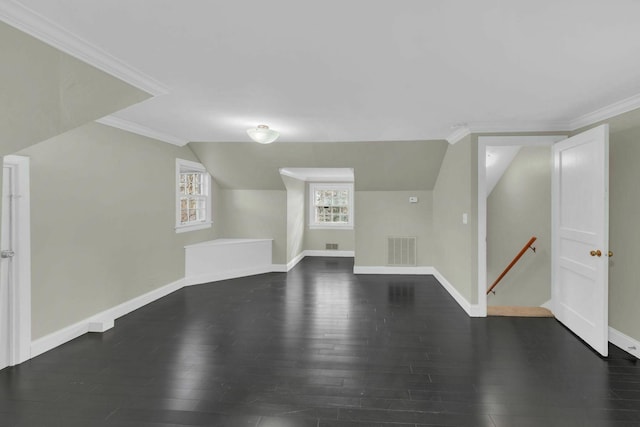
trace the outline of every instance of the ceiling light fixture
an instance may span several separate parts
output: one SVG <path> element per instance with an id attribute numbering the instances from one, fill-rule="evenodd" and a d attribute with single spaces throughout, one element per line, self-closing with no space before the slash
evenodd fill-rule
<path id="1" fill-rule="evenodd" d="M 263 144 L 267 144 L 271 143 L 277 139 L 280 134 L 276 131 L 271 129 L 266 125 L 259 125 L 255 128 L 247 129 L 247 133 L 253 141 Z"/>

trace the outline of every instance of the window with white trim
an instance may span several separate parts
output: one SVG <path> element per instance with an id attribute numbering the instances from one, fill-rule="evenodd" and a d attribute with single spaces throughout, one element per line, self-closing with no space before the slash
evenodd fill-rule
<path id="1" fill-rule="evenodd" d="M 349 229 L 353 228 L 353 183 L 310 183 L 309 188 L 310 201 L 309 210 L 309 228 L 345 228 Z"/>
<path id="2" fill-rule="evenodd" d="M 177 233 L 202 229 L 211 227 L 212 222 L 211 215 L 211 177 L 203 165 L 196 162 L 180 159 L 176 159 L 176 224 L 175 228 Z"/>

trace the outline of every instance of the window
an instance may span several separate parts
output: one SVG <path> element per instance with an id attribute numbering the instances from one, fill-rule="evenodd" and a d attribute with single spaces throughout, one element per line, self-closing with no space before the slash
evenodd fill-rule
<path id="1" fill-rule="evenodd" d="M 202 164 L 181 159 L 176 159 L 176 232 L 183 232 L 207 228 L 211 227 L 211 177 Z"/>
<path id="2" fill-rule="evenodd" d="M 309 228 L 353 228 L 353 183 L 335 184 L 331 184 L 311 183 L 309 189 L 310 196 L 309 221 Z"/>

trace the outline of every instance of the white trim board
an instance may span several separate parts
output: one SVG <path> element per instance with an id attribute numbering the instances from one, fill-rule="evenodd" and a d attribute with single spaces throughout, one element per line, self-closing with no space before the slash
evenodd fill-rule
<path id="1" fill-rule="evenodd" d="M 304 250 L 286 264 L 272 264 L 272 272 L 287 272 L 294 268 L 296 265 L 306 257 L 354 257 L 355 255 L 354 251 L 323 250 Z"/>
<path id="2" fill-rule="evenodd" d="M 163 133 L 127 120 L 121 119 L 112 115 L 109 115 L 101 118 L 95 121 L 101 124 L 139 135 L 178 146 L 185 146 L 189 141 L 164 133 Z"/>
<path id="3" fill-rule="evenodd" d="M 488 146 L 510 146 L 514 145 L 525 146 L 549 146 L 556 142 L 568 138 L 564 135 L 547 135 L 543 136 L 478 136 L 477 181 L 477 214 L 478 218 L 477 227 L 477 270 L 478 274 L 477 289 L 477 296 L 478 300 L 477 309 L 486 316 L 487 296 L 486 297 L 487 281 L 487 250 L 486 246 L 487 232 L 486 226 L 487 218 L 487 202 L 486 173 L 486 151 Z"/>
<path id="4" fill-rule="evenodd" d="M 2 0 L 0 4 L 0 20 L 50 45 L 55 48 L 72 56 L 154 96 L 165 94 L 169 92 L 168 87 L 152 77 L 145 74 L 105 51 L 69 31 L 20 3 L 10 0 Z"/>
<path id="5" fill-rule="evenodd" d="M 412 275 L 435 275 L 436 270 L 432 267 L 426 266 L 401 266 L 403 267 L 395 266 L 354 266 L 353 270 L 354 274 L 389 274 Z"/>
<path id="6" fill-rule="evenodd" d="M 30 359 L 31 329 L 31 261 L 30 214 L 30 158 L 24 156 L 8 155 L 3 158 L 3 166 L 7 165 L 14 170 L 15 185 L 14 206 L 16 239 L 13 243 L 16 254 L 14 271 L 15 275 L 10 284 L 9 312 L 11 316 L 10 326 L 11 330 L 10 335 L 11 342 L 8 362 L 10 367 Z"/>
<path id="7" fill-rule="evenodd" d="M 610 326 L 609 325 L 608 341 L 612 344 L 618 347 L 624 351 L 636 357 L 636 358 L 640 358 L 640 341 L 637 340 L 621 332 Z"/>
<path id="8" fill-rule="evenodd" d="M 109 328 L 109 325 L 113 325 L 114 320 L 142 307 L 184 287 L 185 283 L 184 279 L 180 279 L 176 281 L 139 296 L 68 326 L 64 328 L 33 341 L 31 344 L 31 358 L 35 357 L 55 348 L 88 332 L 103 332 Z"/>
<path id="9" fill-rule="evenodd" d="M 438 270 L 434 268 L 434 276 L 442 286 L 454 299 L 467 314 L 471 317 L 486 317 L 486 305 L 484 307 L 480 304 L 473 305 L 468 301 L 466 299 Z"/>

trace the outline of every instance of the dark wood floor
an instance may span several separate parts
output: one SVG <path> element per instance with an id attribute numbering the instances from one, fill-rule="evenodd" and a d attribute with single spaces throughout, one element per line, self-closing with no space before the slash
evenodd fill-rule
<path id="1" fill-rule="evenodd" d="M 511 318 L 470 319 L 431 276 L 353 276 L 351 258 L 307 258 L 288 274 L 275 273 L 185 288 L 116 321 L 115 328 L 103 334 L 88 334 L 22 365 L 0 371 L 0 426 L 226 426 L 295 427 L 416 426 L 640 426 L 640 368 L 634 359 L 612 346 L 609 359 L 602 359 L 553 319 Z"/>

